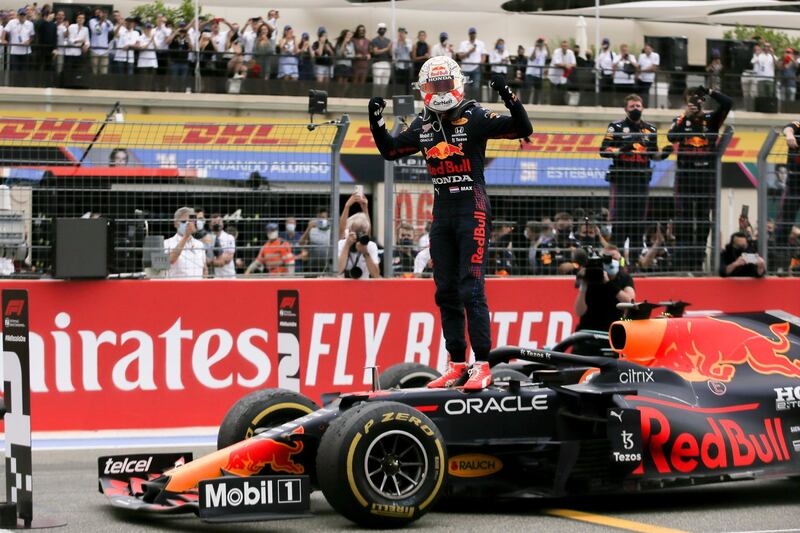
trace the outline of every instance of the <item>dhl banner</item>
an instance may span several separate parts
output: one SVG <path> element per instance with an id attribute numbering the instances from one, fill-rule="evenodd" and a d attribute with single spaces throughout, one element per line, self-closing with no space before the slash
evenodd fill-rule
<path id="1" fill-rule="evenodd" d="M 98 142 L 102 144 L 116 144 L 126 147 L 142 147 L 158 145 L 198 145 L 210 150 L 252 150 L 253 148 L 278 150 L 293 146 L 300 147 L 306 152 L 322 151 L 333 139 L 333 128 L 318 128 L 312 132 L 306 130 L 307 121 L 303 119 L 281 119 L 275 122 L 261 118 L 242 117 L 227 121 L 215 116 L 159 115 L 125 114 L 125 123 L 109 123 Z M 79 113 L 25 112 L 3 110 L 0 126 L 0 145 L 43 143 L 65 143 L 82 148 L 92 141 L 99 124 L 106 116 L 96 113 Z M 595 156 L 606 129 L 595 127 L 570 127 L 567 133 L 561 124 L 535 121 L 535 133 L 529 137 L 531 142 L 521 145 L 515 140 L 495 140 L 490 146 L 489 156 L 493 151 L 521 151 L 524 157 L 534 157 L 545 153 L 567 157 Z M 724 162 L 754 162 L 767 134 L 763 132 L 736 132 L 725 155 Z M 366 120 L 355 120 L 351 124 L 343 146 L 343 153 L 373 155 L 376 149 Z"/>
<path id="2" fill-rule="evenodd" d="M 258 388 L 279 387 L 300 391 L 318 400 L 322 392 L 366 390 L 371 376 L 364 368 L 377 365 L 382 369 L 404 361 L 417 361 L 442 369 L 447 359 L 431 280 L 277 280 L 129 281 L 66 282 L 62 281 L 0 281 L 0 289 L 28 289 L 29 301 L 31 380 L 31 421 L 34 430 L 71 430 L 216 426 L 236 399 Z M 494 345 L 516 345 L 534 348 L 553 345 L 572 332 L 577 324 L 573 311 L 576 290 L 572 278 L 488 279 L 487 286 Z M 800 316 L 800 279 L 727 279 L 648 278 L 636 280 L 637 299 L 691 301 L 690 311 L 717 310 L 729 312 L 780 309 Z M 20 309 L 3 309 L 9 317 Z M 188 294 L 204 297 L 187 299 Z"/>

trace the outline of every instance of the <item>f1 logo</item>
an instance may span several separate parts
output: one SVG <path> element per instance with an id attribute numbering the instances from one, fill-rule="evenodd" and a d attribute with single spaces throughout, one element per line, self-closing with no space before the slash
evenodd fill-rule
<path id="1" fill-rule="evenodd" d="M 292 309 L 296 301 L 296 297 L 292 296 L 286 296 L 281 299 L 279 306 L 280 309 Z"/>
<path id="2" fill-rule="evenodd" d="M 24 309 L 24 300 L 19 299 L 9 300 L 5 310 L 4 316 L 8 317 L 11 316 L 21 316 Z"/>

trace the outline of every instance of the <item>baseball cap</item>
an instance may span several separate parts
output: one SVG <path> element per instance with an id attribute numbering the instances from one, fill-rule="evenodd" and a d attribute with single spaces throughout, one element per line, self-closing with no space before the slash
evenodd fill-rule
<path id="1" fill-rule="evenodd" d="M 153 24 L 149 22 L 147 22 L 144 27 L 147 28 L 151 29 L 153 28 Z"/>
<path id="2" fill-rule="evenodd" d="M 19 8 L 17 11 L 17 15 L 24 15 L 27 13 L 26 8 L 22 7 L 24 8 Z"/>
<path id="3" fill-rule="evenodd" d="M 443 38 L 448 38 L 448 36 L 447 32 L 441 32 L 440 35 L 440 39 Z"/>
<path id="4" fill-rule="evenodd" d="M 538 37 L 536 41 L 537 45 L 538 43 L 542 43 L 544 42 L 544 38 L 542 37 Z"/>
<path id="5" fill-rule="evenodd" d="M 271 223 L 266 224 L 266 231 L 277 231 L 279 228 L 278 224 L 273 222 L 269 222 Z"/>
<path id="6" fill-rule="evenodd" d="M 178 24 L 179 27 L 184 27 L 188 24 L 184 21 L 179 21 Z"/>
<path id="7" fill-rule="evenodd" d="M 320 26 L 318 29 L 318 35 L 322 35 L 323 33 L 327 33 L 326 29 L 324 26 Z"/>
<path id="8" fill-rule="evenodd" d="M 377 29 L 386 29 L 387 27 L 387 25 L 385 23 L 381 22 L 377 24 Z"/>
<path id="9" fill-rule="evenodd" d="M 289 25 L 285 25 L 283 29 L 284 33 L 285 32 L 289 30 L 293 28 Z"/>
<path id="10" fill-rule="evenodd" d="M 602 43 L 603 44 L 610 44 L 610 42 L 609 38 L 605 37 L 607 38 L 603 38 Z"/>
<path id="11" fill-rule="evenodd" d="M 398 30 L 400 32 L 407 33 L 407 31 L 405 27 L 399 27 Z"/>
<path id="12" fill-rule="evenodd" d="M 474 27 L 470 27 L 468 30 L 468 34 L 476 34 L 477 32 L 476 28 Z"/>
<path id="13" fill-rule="evenodd" d="M 307 32 L 303 32 L 302 34 L 302 38 L 309 38 L 309 33 Z"/>

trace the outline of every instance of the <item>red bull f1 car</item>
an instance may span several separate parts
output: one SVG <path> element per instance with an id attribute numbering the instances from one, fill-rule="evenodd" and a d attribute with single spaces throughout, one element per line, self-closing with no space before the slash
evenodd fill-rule
<path id="1" fill-rule="evenodd" d="M 380 390 L 341 395 L 321 408 L 301 394 L 279 389 L 257 391 L 240 400 L 226 415 L 219 431 L 218 451 L 192 461 L 183 453 L 100 458 L 100 489 L 116 507 L 151 512 L 203 512 L 210 507 L 234 514 L 249 502 L 274 501 L 281 492 L 299 500 L 298 491 L 320 490 L 335 510 L 363 527 L 405 526 L 431 510 L 440 497 L 551 497 L 614 491 L 631 491 L 764 477 L 800 476 L 800 318 L 777 312 L 619 321 L 612 325 L 608 335 L 615 356 L 583 356 L 545 350 L 504 347 L 491 352 L 491 365 L 513 362 L 527 366 L 527 378 L 500 383 L 478 392 L 466 392 L 457 387 L 437 390 L 422 388 Z M 287 509 L 275 508 L 275 516 L 285 516 Z"/>

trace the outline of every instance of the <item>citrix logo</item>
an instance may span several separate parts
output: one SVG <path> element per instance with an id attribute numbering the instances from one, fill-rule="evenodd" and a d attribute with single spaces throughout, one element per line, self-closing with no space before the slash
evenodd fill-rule
<path id="1" fill-rule="evenodd" d="M 641 370 L 629 369 L 619 374 L 619 382 L 624 384 L 631 383 L 655 383 L 653 372 L 652 370 Z"/>

